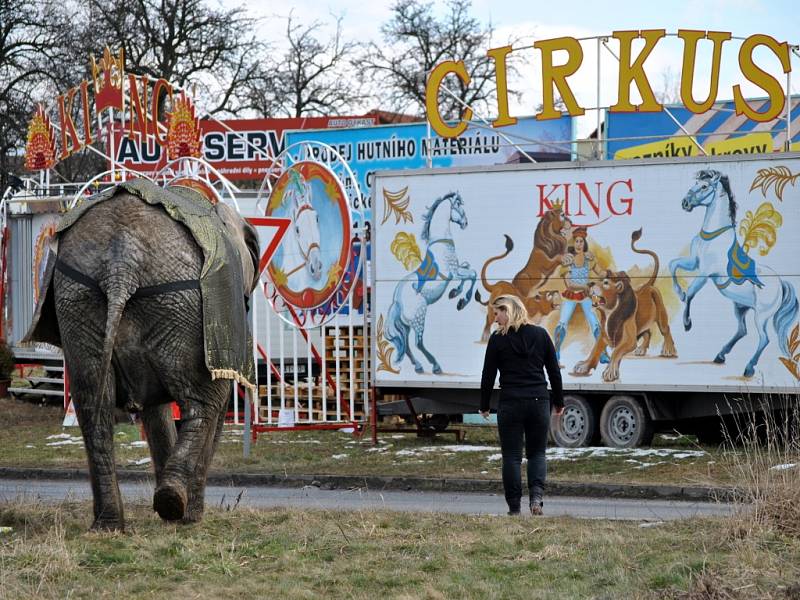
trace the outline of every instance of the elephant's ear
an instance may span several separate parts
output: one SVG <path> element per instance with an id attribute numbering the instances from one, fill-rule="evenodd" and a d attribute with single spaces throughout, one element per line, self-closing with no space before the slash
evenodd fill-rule
<path id="1" fill-rule="evenodd" d="M 260 246 L 257 230 L 232 208 L 221 202 L 215 206 L 218 215 L 225 226 L 237 250 L 241 263 L 244 288 L 244 295 L 248 297 L 257 284 L 259 277 L 258 267 L 260 258 Z"/>

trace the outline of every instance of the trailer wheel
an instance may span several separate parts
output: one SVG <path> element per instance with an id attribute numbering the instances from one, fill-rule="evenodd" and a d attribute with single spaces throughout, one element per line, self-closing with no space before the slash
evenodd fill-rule
<path id="1" fill-rule="evenodd" d="M 584 397 L 577 395 L 564 395 L 564 410 L 561 416 L 552 415 L 550 429 L 553 440 L 557 446 L 571 448 L 589 446 L 595 441 L 597 428 L 596 412 L 593 407 Z"/>
<path id="2" fill-rule="evenodd" d="M 641 402 L 632 396 L 617 395 L 610 398 L 603 408 L 600 418 L 600 429 L 602 440 L 606 446 L 620 448 L 631 448 L 650 444 L 655 430 L 649 414 Z"/>

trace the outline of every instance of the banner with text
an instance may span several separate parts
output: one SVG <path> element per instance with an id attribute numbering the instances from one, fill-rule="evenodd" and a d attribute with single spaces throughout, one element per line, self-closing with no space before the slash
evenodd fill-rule
<path id="1" fill-rule="evenodd" d="M 427 167 L 429 158 L 432 167 L 483 166 L 532 162 L 568 161 L 572 158 L 573 120 L 570 116 L 548 121 L 539 121 L 531 117 L 520 119 L 516 124 L 496 129 L 473 124 L 458 138 L 443 138 L 429 131 L 425 123 L 417 123 L 320 131 L 289 131 L 286 136 L 287 147 L 299 142 L 313 141 L 329 145 L 348 163 L 358 181 L 362 196 L 361 201 L 353 203 L 356 210 L 364 212 L 368 221 L 371 214 L 370 198 L 373 175 L 378 170 L 409 169 Z M 353 182 L 345 181 L 345 187 L 352 196 Z M 321 148 L 310 146 L 309 151 L 321 153 Z M 324 156 L 310 157 L 325 160 Z"/>
<path id="2" fill-rule="evenodd" d="M 286 147 L 285 132 L 292 130 L 373 126 L 378 119 L 370 116 L 349 116 L 329 117 L 318 117 L 227 120 L 223 121 L 201 120 L 202 157 L 223 175 L 232 180 L 255 180 L 263 178 L 270 166 L 272 159 Z M 118 164 L 151 176 L 166 165 L 166 152 L 154 138 L 144 139 L 136 134 L 127 134 L 118 129 L 113 137 L 113 148 L 108 148 L 108 156 L 113 156 Z"/>
<path id="3" fill-rule="evenodd" d="M 701 156 L 702 152 L 689 136 L 693 136 L 709 156 L 729 154 L 759 154 L 785 150 L 787 138 L 787 121 L 784 114 L 781 118 L 761 123 L 749 119 L 744 115 L 737 115 L 733 101 L 715 103 L 712 108 L 701 114 L 692 113 L 681 105 L 665 105 L 665 111 L 657 113 L 607 113 L 607 156 L 614 159 Z M 800 98 L 793 97 L 790 104 L 790 124 L 791 138 L 790 151 L 800 150 Z M 768 100 L 748 100 L 761 111 Z"/>

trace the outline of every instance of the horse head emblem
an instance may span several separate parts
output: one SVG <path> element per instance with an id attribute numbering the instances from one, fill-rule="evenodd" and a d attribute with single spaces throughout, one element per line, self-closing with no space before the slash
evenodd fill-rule
<path id="1" fill-rule="evenodd" d="M 290 202 L 293 226 L 297 248 L 303 260 L 303 264 L 309 277 L 314 281 L 318 281 L 322 274 L 322 264 L 320 246 L 320 239 L 319 216 L 311 203 L 312 191 L 310 184 L 296 171 L 290 171 L 290 177 L 285 196 Z"/>
<path id="2" fill-rule="evenodd" d="M 684 197 L 681 204 L 684 211 L 691 212 L 695 207 L 702 206 L 708 206 L 712 201 L 722 174 L 714 170 L 704 170 L 697 173 L 696 177 L 697 181 L 688 191 Z"/>
<path id="3" fill-rule="evenodd" d="M 451 192 L 444 197 L 450 200 L 451 208 L 450 217 L 450 221 L 458 225 L 461 229 L 465 229 L 468 224 L 467 216 L 463 204 L 463 200 L 458 192 Z"/>

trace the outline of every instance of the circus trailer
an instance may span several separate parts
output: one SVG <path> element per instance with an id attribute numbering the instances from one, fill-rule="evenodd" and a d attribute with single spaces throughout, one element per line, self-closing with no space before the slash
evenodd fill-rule
<path id="1" fill-rule="evenodd" d="M 799 257 L 800 253 L 800 153 L 775 153 L 753 157 L 727 156 L 679 159 L 646 159 L 376 172 L 373 189 L 374 227 L 372 370 L 379 400 L 379 414 L 414 412 L 439 415 L 438 424 L 446 426 L 448 418 L 478 412 L 483 357 L 492 326 L 491 302 L 506 293 L 522 297 L 532 322 L 546 329 L 554 341 L 565 389 L 565 411 L 552 427 L 555 442 L 565 447 L 603 443 L 624 448 L 648 443 L 655 431 L 677 428 L 711 442 L 736 414 L 782 411 L 796 402 L 800 365 Z"/>

